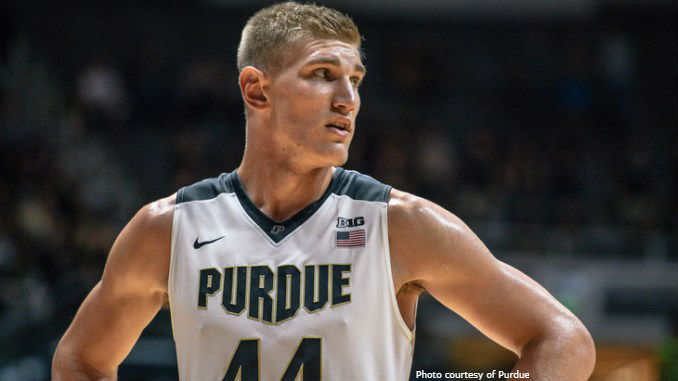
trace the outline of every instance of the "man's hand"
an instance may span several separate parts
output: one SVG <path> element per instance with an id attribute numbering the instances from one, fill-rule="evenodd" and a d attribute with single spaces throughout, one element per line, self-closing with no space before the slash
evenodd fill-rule
<path id="1" fill-rule="evenodd" d="M 520 271 L 496 259 L 472 231 L 457 217 L 434 203 L 393 189 L 388 207 L 390 244 L 394 282 L 396 290 L 408 285 L 415 285 L 424 289 L 444 305 L 457 313 L 494 341 L 516 353 L 520 358 L 513 370 L 530 373 L 530 378 L 539 380 L 554 379 L 588 379 L 595 363 L 594 344 L 587 330 L 577 318 L 542 287 Z M 401 306 L 411 304 L 400 302 Z"/>
<path id="2" fill-rule="evenodd" d="M 53 359 L 52 380 L 117 380 L 117 368 L 131 350 L 143 330 L 166 302 L 173 214 L 175 201 L 174 195 L 148 205 L 141 209 L 121 232 L 111 249 L 101 281 L 93 289 L 82 304 L 70 326 L 59 343 Z"/>

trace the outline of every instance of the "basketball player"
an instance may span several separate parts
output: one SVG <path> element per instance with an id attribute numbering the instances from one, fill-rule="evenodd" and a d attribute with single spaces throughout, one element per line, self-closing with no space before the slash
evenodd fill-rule
<path id="1" fill-rule="evenodd" d="M 242 163 L 236 170 L 180 189 L 176 194 L 143 207 L 122 231 L 112 248 L 101 280 L 88 295 L 59 344 L 53 359 L 53 379 L 115 379 L 117 369 L 143 330 L 162 306 L 169 302 L 181 380 L 403 380 L 409 377 L 413 352 L 416 304 L 424 290 L 497 342 L 520 356 L 514 370 L 529 373 L 532 379 L 585 379 L 593 372 L 594 350 L 592 339 L 580 321 L 535 282 L 511 266 L 498 261 L 459 218 L 436 204 L 382 184 L 367 176 L 339 167 L 346 162 L 360 104 L 359 87 L 365 73 L 360 51 L 361 36 L 349 17 L 321 6 L 286 3 L 265 8 L 254 15 L 245 26 L 238 52 L 239 82 L 247 117 L 247 141 Z"/>

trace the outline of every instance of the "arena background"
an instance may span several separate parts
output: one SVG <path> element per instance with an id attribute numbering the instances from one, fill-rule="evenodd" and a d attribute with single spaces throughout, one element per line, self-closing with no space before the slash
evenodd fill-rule
<path id="1" fill-rule="evenodd" d="M 534 0 L 442 1 L 422 0 L 327 2 L 351 14 L 362 30 L 369 74 L 362 88 L 363 104 L 349 162 L 346 166 L 442 204 L 465 220 L 500 258 L 538 280 L 585 323 L 596 341 L 598 361 L 592 380 L 676 380 L 678 306 L 677 193 L 678 171 L 678 8 L 675 1 Z M 120 229 L 142 205 L 197 180 L 231 170 L 239 164 L 244 142 L 243 109 L 238 88 L 235 55 L 241 29 L 249 15 L 268 2 L 244 0 L 113 2 L 27 0 L 3 2 L 0 11 L 0 380 L 48 380 L 52 352 L 83 298 L 100 277 L 107 252 Z M 471 326 L 426 296 L 420 302 L 412 380 L 417 370 L 449 372 L 510 369 L 516 357 L 480 335 Z M 119 370 L 120 379 L 168 380 L 177 376 L 168 310 L 160 312 Z"/>

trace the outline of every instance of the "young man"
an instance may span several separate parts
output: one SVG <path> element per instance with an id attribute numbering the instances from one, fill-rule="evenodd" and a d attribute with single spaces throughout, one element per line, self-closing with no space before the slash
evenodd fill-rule
<path id="1" fill-rule="evenodd" d="M 492 339 L 521 356 L 514 369 L 529 373 L 532 379 L 587 379 L 594 365 L 594 347 L 590 336 L 579 320 L 533 280 L 496 259 L 460 219 L 435 204 L 380 183 L 371 178 L 339 167 L 346 162 L 360 104 L 359 85 L 366 73 L 361 61 L 359 32 L 349 17 L 325 7 L 284 3 L 261 10 L 250 19 L 244 29 L 238 53 L 239 81 L 247 117 L 247 144 L 242 162 L 238 170 L 182 188 L 174 195 L 143 207 L 124 229 L 112 247 L 102 279 L 89 294 L 57 348 L 53 362 L 53 379 L 115 379 L 117 369 L 147 324 L 167 301 L 170 305 L 181 380 L 270 380 L 274 379 L 377 380 L 408 379 L 412 359 L 417 298 L 423 289 Z"/>

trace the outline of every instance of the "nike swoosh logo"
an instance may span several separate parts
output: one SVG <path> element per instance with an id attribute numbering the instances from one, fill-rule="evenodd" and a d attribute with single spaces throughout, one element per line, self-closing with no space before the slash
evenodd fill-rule
<path id="1" fill-rule="evenodd" d="M 207 241 L 199 242 L 199 237 L 197 237 L 193 245 L 194 249 L 198 249 L 205 245 L 213 243 L 225 237 L 226 236 L 222 236 L 218 238 L 215 238 L 217 239 Z"/>

